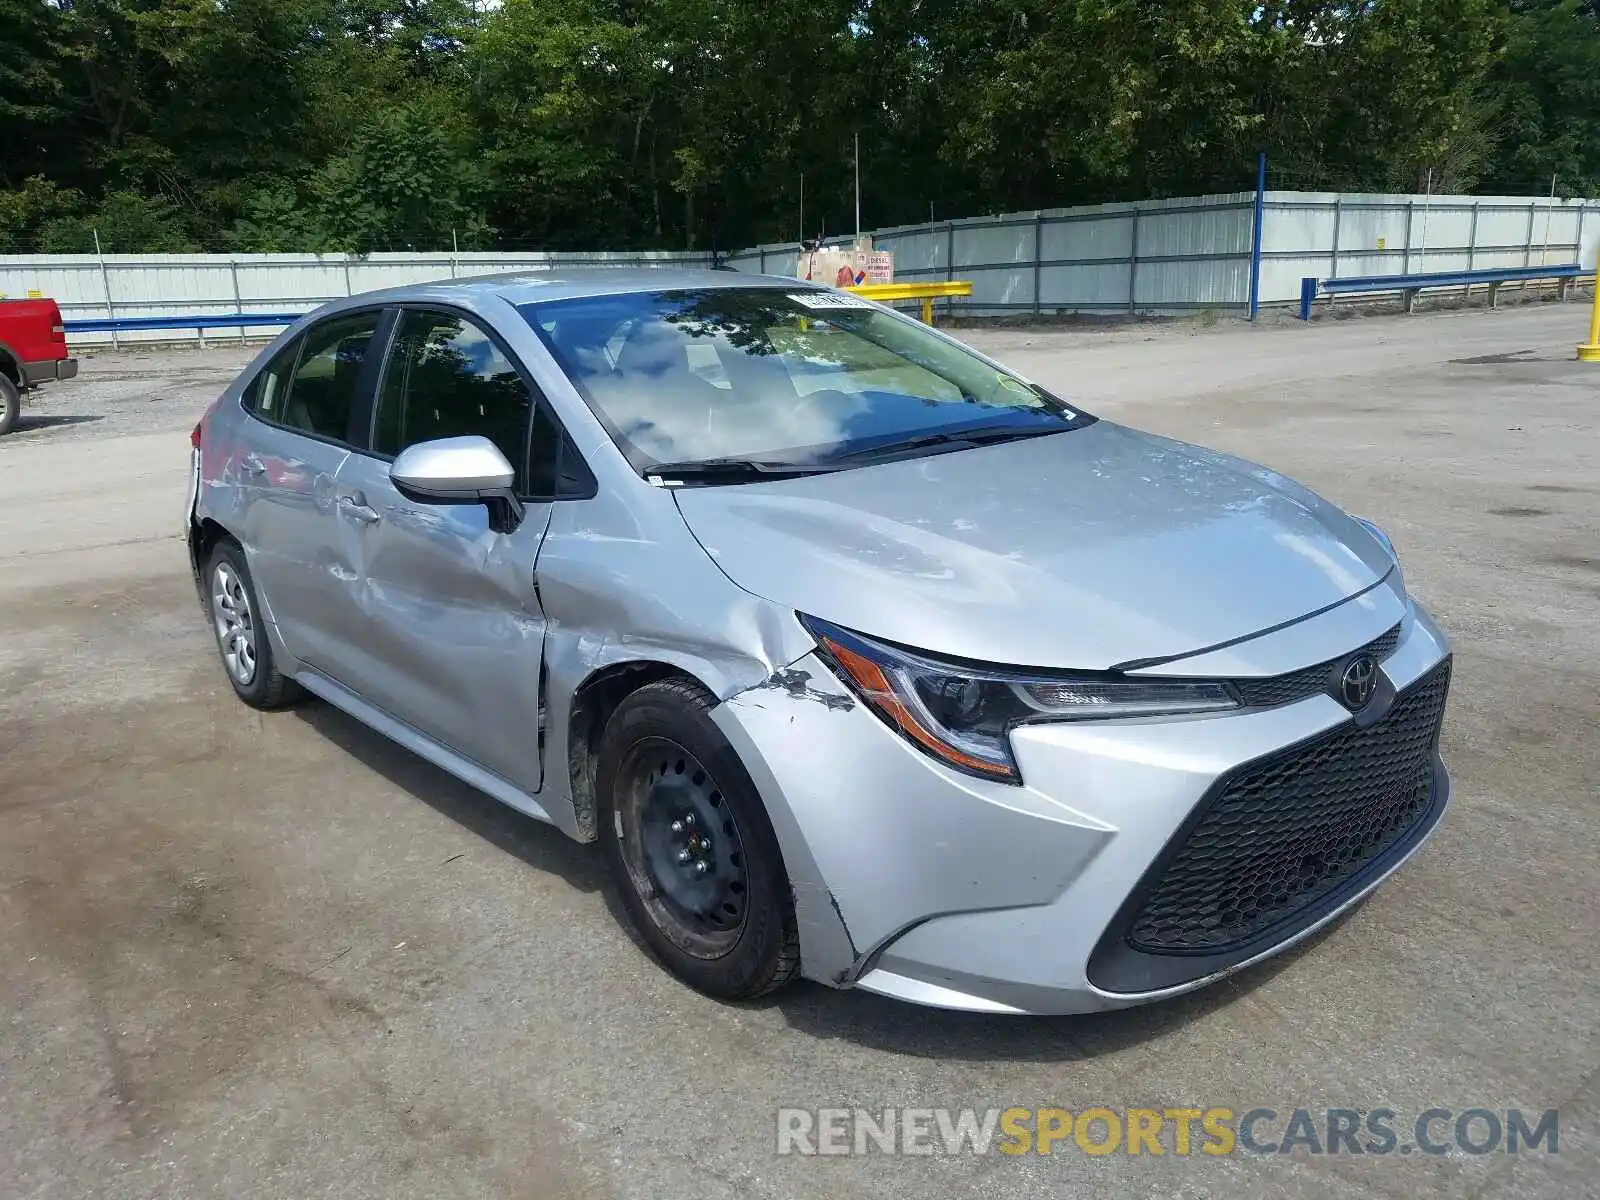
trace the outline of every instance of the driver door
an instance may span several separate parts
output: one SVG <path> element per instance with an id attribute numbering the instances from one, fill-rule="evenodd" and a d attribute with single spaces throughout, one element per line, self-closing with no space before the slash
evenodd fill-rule
<path id="1" fill-rule="evenodd" d="M 378 388 L 371 451 L 351 453 L 334 480 L 339 526 L 355 568 L 348 585 L 363 619 L 336 677 L 367 701 L 528 793 L 541 785 L 538 732 L 544 619 L 534 582 L 535 563 L 552 507 L 548 500 L 525 500 L 526 517 L 511 534 L 492 530 L 485 504 L 428 504 L 405 498 L 388 479 L 392 459 L 411 444 L 470 433 L 489 438 L 518 470 L 518 493 L 526 495 L 529 440 L 536 396 L 503 348 L 474 320 L 452 311 L 405 307 L 398 315 L 393 342 Z"/>

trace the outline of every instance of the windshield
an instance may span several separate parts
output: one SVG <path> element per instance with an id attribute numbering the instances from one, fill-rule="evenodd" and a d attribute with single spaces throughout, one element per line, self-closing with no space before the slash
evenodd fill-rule
<path id="1" fill-rule="evenodd" d="M 1046 393 L 913 323 L 847 293 L 809 289 L 798 283 L 793 291 L 774 287 L 710 289 L 628 294 L 527 304 L 520 308 L 637 469 L 735 459 L 767 466 L 816 466 L 913 451 L 926 438 L 925 452 L 957 447 L 970 432 L 988 441 L 1060 431 L 1088 421 Z"/>

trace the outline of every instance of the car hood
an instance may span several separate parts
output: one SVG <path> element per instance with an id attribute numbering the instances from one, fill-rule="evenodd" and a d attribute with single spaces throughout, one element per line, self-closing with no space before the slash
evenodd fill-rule
<path id="1" fill-rule="evenodd" d="M 1003 664 L 1096 669 L 1186 655 L 1302 619 L 1371 588 L 1393 567 L 1387 551 L 1360 523 L 1288 478 L 1229 456 L 1099 421 L 1061 434 L 788 480 L 676 490 L 679 509 L 699 542 L 734 583 L 759 596 L 864 633 L 945 655 Z"/>

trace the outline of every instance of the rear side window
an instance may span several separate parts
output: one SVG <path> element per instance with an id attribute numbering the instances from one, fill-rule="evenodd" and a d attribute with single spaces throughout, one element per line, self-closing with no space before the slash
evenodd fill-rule
<path id="1" fill-rule="evenodd" d="M 245 396 L 245 407 L 268 421 L 281 422 L 290 381 L 303 339 L 296 339 L 280 352 L 256 377 Z"/>
<path id="2" fill-rule="evenodd" d="M 374 311 L 333 318 L 311 328 L 303 337 L 301 349 L 278 415 L 272 418 L 286 426 L 322 437 L 342 441 L 348 440 L 352 414 L 358 398 L 363 363 L 381 314 Z"/>
<path id="3" fill-rule="evenodd" d="M 392 457 L 415 443 L 453 436 L 480 435 L 492 441 L 518 470 L 520 487 L 526 487 L 525 460 L 533 396 L 509 360 L 482 330 L 464 317 L 451 313 L 407 310 L 402 313 L 380 388 L 373 450 Z"/>
<path id="4" fill-rule="evenodd" d="M 267 421 L 324 438 L 347 442 L 352 412 L 356 405 L 365 355 L 382 314 L 367 312 L 332 319 L 317 325 L 280 351 L 251 383 L 243 398 L 246 408 Z"/>

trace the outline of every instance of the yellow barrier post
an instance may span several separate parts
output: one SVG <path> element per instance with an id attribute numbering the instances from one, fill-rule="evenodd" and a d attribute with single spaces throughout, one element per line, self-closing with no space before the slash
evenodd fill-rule
<path id="1" fill-rule="evenodd" d="M 866 298 L 882 302 L 891 302 L 897 300 L 919 300 L 921 305 L 921 319 L 926 324 L 933 325 L 933 299 L 956 296 L 971 296 L 973 287 L 972 281 L 951 280 L 931 283 L 858 284 L 845 289 Z"/>
<path id="2" fill-rule="evenodd" d="M 1600 265 L 1597 266 L 1588 342 L 1577 347 L 1577 356 L 1580 361 L 1600 362 Z"/>

